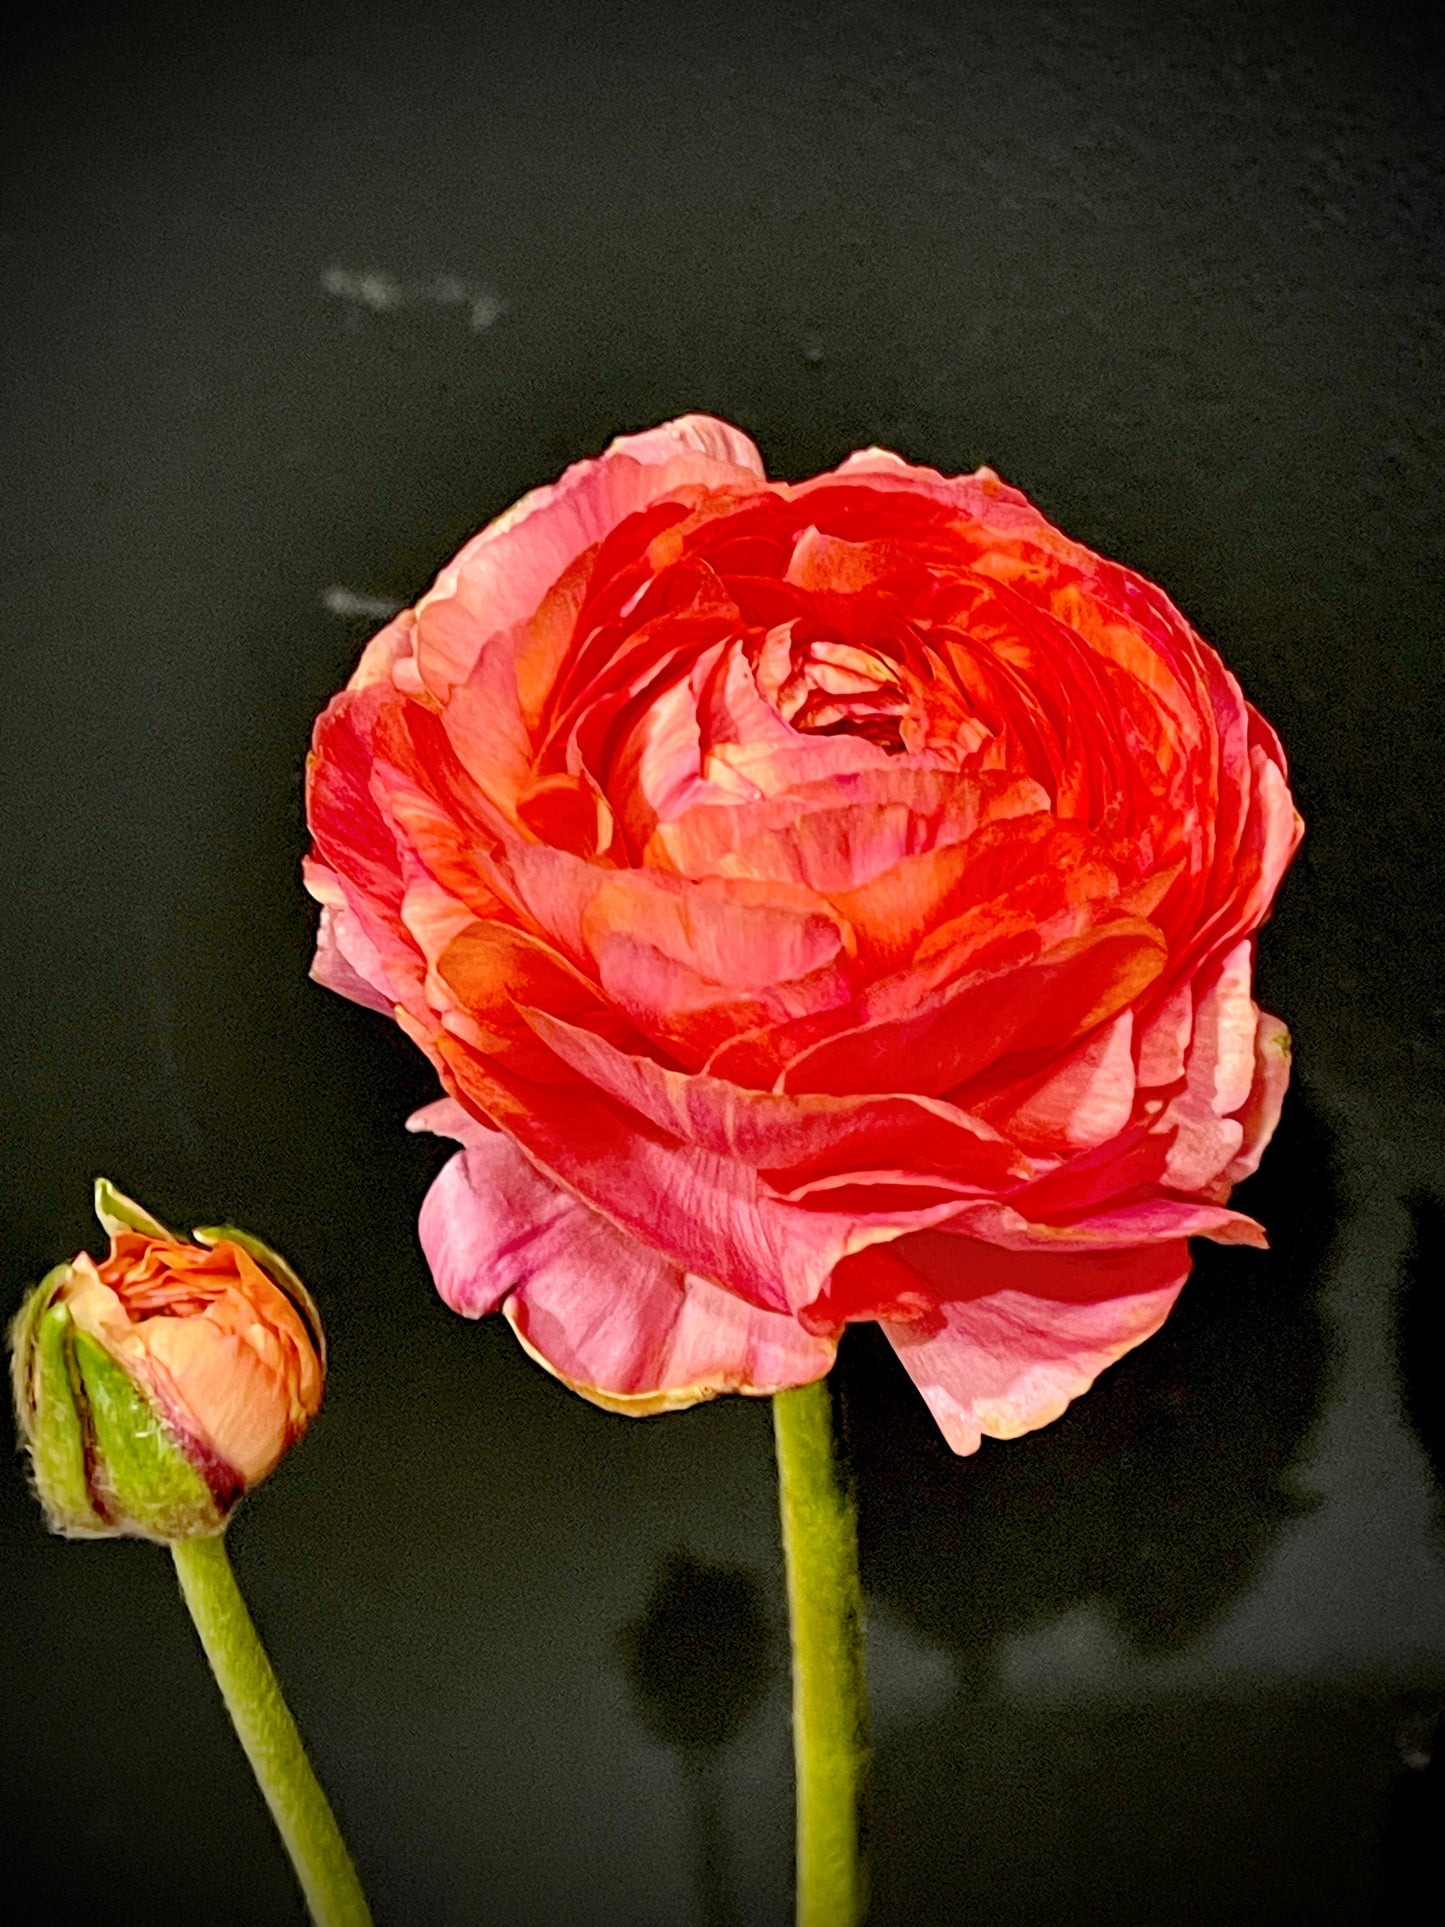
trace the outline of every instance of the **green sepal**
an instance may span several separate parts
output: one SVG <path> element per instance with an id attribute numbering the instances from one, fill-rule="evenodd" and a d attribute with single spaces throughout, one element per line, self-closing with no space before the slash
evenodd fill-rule
<path id="1" fill-rule="evenodd" d="M 324 1371 L 326 1364 L 326 1342 L 319 1311 L 308 1289 L 286 1260 L 272 1248 L 249 1232 L 229 1225 L 196 1227 L 192 1234 L 198 1243 L 211 1247 L 222 1241 L 234 1243 L 247 1253 L 285 1294 L 296 1304 L 308 1326 Z"/>
<path id="2" fill-rule="evenodd" d="M 170 1230 L 141 1206 L 121 1192 L 106 1178 L 97 1178 L 94 1187 L 94 1199 L 96 1215 L 105 1230 L 113 1237 L 128 1231 L 173 1243 L 180 1242 Z"/>
<path id="3" fill-rule="evenodd" d="M 167 1542 L 217 1531 L 225 1520 L 204 1478 L 120 1364 L 88 1334 L 76 1330 L 72 1344 L 88 1408 L 100 1496 L 121 1530 Z"/>
<path id="4" fill-rule="evenodd" d="M 57 1301 L 72 1273 L 68 1264 L 55 1267 L 27 1298 L 12 1329 L 15 1399 L 38 1495 L 53 1530 L 73 1536 L 97 1536 L 113 1530 L 92 1503 L 88 1481 L 85 1426 L 79 1404 L 78 1375 L 73 1354 L 73 1327 L 68 1307 Z"/>
<path id="5" fill-rule="evenodd" d="M 11 1325 L 9 1335 L 12 1352 L 12 1374 L 16 1406 L 22 1421 L 27 1422 L 33 1403 L 29 1387 L 28 1373 L 36 1329 L 43 1314 L 69 1281 L 74 1267 L 69 1263 L 62 1263 L 52 1268 L 26 1295 Z"/>

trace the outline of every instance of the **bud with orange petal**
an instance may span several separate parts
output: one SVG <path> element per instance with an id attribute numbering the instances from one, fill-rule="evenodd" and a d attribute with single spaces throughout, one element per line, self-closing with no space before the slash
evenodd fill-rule
<path id="1" fill-rule="evenodd" d="M 26 1299 L 12 1331 L 15 1404 L 40 1498 L 54 1530 L 71 1536 L 134 1535 L 169 1542 L 218 1532 L 243 1493 L 268 1475 L 320 1406 L 325 1372 L 324 1339 L 312 1299 L 285 1261 L 254 1237 L 230 1227 L 203 1227 L 185 1242 L 102 1179 L 96 1185 L 96 1212 L 111 1237 L 110 1255 L 98 1265 L 86 1252 L 53 1270 Z"/>

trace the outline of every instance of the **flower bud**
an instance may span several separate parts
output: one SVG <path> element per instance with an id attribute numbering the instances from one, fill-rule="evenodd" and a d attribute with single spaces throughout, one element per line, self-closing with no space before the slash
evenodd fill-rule
<path id="1" fill-rule="evenodd" d="M 31 1460 L 36 1488 L 53 1529 L 70 1536 L 136 1535 L 166 1542 L 220 1531 L 241 1494 L 268 1475 L 320 1406 L 325 1372 L 324 1338 L 312 1299 L 285 1261 L 252 1236 L 228 1226 L 200 1228 L 187 1243 L 101 1179 L 96 1186 L 96 1212 L 111 1238 L 110 1255 L 98 1265 L 87 1253 L 57 1267 L 29 1294 L 12 1328 L 14 1393 L 20 1429 Z"/>

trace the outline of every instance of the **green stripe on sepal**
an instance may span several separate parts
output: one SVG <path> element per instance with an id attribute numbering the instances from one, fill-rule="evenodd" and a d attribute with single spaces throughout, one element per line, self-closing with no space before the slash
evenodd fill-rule
<path id="1" fill-rule="evenodd" d="M 95 1454 L 98 1495 L 121 1529 L 165 1542 L 217 1531 L 225 1519 L 201 1473 L 122 1367 L 94 1340 L 79 1330 L 74 1334 L 74 1352 L 87 1402 Z"/>
<path id="2" fill-rule="evenodd" d="M 14 1328 L 16 1403 L 30 1456 L 36 1488 L 53 1530 L 74 1536 L 100 1536 L 114 1530 L 92 1504 L 87 1473 L 86 1433 L 73 1346 L 73 1326 L 67 1306 L 53 1301 L 70 1276 L 70 1265 L 57 1266 L 28 1297 Z"/>
<path id="3" fill-rule="evenodd" d="M 180 1242 L 172 1232 L 137 1203 L 118 1190 L 107 1178 L 96 1178 L 94 1189 L 95 1212 L 104 1229 L 113 1237 L 129 1230 L 172 1243 Z"/>
<path id="4" fill-rule="evenodd" d="M 32 1352 L 40 1319 L 70 1278 L 73 1268 L 68 1262 L 52 1268 L 39 1283 L 27 1293 L 10 1327 L 9 1338 L 12 1351 L 12 1380 L 17 1414 L 27 1430 L 33 1411 L 33 1391 L 31 1383 Z"/>

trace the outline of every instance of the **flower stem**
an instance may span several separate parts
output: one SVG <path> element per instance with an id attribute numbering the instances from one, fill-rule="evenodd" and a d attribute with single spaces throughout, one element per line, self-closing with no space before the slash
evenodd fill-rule
<path id="1" fill-rule="evenodd" d="M 181 1539 L 170 1546 L 183 1594 L 234 1725 L 291 1860 L 313 1921 L 320 1927 L 370 1927 L 371 1916 L 353 1864 L 326 1797 L 314 1775 L 297 1728 L 239 1590 L 222 1536 Z"/>
<path id="2" fill-rule="evenodd" d="M 793 1663 L 793 1718 L 796 1777 L 796 1919 L 799 1927 L 856 1927 L 867 1911 L 867 1884 L 860 1844 L 861 1807 L 867 1759 L 867 1707 L 855 1509 L 835 1446 L 830 1385 L 822 1380 L 773 1395 L 773 1408 Z"/>

